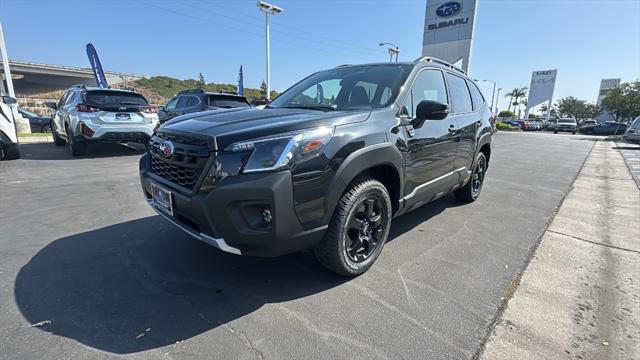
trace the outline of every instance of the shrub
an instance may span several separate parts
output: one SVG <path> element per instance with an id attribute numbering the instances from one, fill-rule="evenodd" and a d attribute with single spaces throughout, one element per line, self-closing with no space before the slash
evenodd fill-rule
<path id="1" fill-rule="evenodd" d="M 511 117 L 515 116 L 515 113 L 511 111 L 505 110 L 499 112 L 498 117 L 503 118 Z"/>
<path id="2" fill-rule="evenodd" d="M 502 122 L 498 122 L 496 123 L 496 127 L 498 130 L 509 131 L 516 131 L 520 130 L 519 128 Z"/>

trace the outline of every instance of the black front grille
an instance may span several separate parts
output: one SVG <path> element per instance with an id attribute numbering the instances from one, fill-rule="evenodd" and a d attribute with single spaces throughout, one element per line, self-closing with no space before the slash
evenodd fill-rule
<path id="1" fill-rule="evenodd" d="M 195 168 L 171 164 L 160 159 L 155 156 L 151 156 L 151 166 L 154 173 L 168 180 L 190 189 L 193 189 L 201 174 L 203 169 L 199 167 Z"/>
<path id="2" fill-rule="evenodd" d="M 171 182 L 186 188 L 193 190 L 201 176 L 212 152 L 209 147 L 209 143 L 206 139 L 194 138 L 188 136 L 171 134 L 161 132 L 157 132 L 149 141 L 149 150 L 151 157 L 151 168 L 155 174 Z M 173 146 L 173 154 L 167 156 L 160 151 L 160 146 L 166 142 L 171 142 Z"/>

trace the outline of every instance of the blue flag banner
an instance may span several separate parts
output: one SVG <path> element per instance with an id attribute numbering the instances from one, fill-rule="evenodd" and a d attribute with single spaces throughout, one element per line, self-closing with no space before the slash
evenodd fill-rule
<path id="1" fill-rule="evenodd" d="M 238 83 L 237 91 L 238 95 L 243 96 L 243 72 L 242 65 L 241 65 L 239 70 Z"/>
<path id="2" fill-rule="evenodd" d="M 90 43 L 86 45 L 87 55 L 91 64 L 91 65 L 97 85 L 101 88 L 108 88 L 109 86 L 102 68 L 98 55 L 94 46 Z"/>

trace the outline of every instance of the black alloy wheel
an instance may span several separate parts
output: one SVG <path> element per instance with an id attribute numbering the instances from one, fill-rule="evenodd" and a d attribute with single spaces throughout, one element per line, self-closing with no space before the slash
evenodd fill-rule
<path id="1" fill-rule="evenodd" d="M 362 262 L 369 258 L 375 251 L 382 240 L 382 236 L 385 232 L 383 217 L 383 200 L 378 196 L 372 194 L 361 200 L 354 208 L 347 224 L 347 230 L 344 235 L 346 254 L 350 260 L 357 263 Z"/>
<path id="2" fill-rule="evenodd" d="M 387 189 L 379 180 L 363 177 L 353 181 L 344 193 L 338 202 L 324 238 L 317 245 L 313 250 L 320 263 L 328 269 L 342 276 L 351 277 L 359 275 L 365 272 L 370 268 L 382 251 L 389 234 L 392 215 L 391 199 Z"/>
<path id="3" fill-rule="evenodd" d="M 486 167 L 486 160 L 484 156 L 483 156 L 478 158 L 478 159 L 473 172 L 471 181 L 472 183 L 472 190 L 473 196 L 477 198 L 481 191 L 485 175 Z"/>

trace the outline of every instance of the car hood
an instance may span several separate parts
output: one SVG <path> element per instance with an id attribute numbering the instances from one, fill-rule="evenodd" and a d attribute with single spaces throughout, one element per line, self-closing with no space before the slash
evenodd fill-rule
<path id="1" fill-rule="evenodd" d="M 225 110 L 217 110 L 179 116 L 164 124 L 158 131 L 172 133 L 190 133 L 215 137 L 218 149 L 223 149 L 230 144 L 238 141 L 251 139 L 270 135 L 323 126 L 331 127 L 339 125 L 363 121 L 368 118 L 371 110 L 343 111 L 334 111 L 326 112 L 317 110 L 299 109 L 289 109 L 267 108 L 263 109 L 249 108 L 236 108 Z"/>

